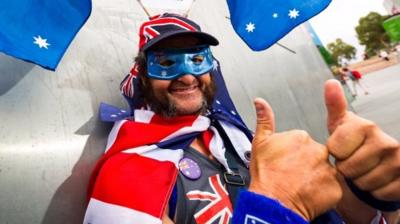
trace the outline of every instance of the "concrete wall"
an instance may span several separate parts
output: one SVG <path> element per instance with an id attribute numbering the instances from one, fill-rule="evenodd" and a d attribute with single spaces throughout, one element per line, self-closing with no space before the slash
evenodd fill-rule
<path id="1" fill-rule="evenodd" d="M 71 45 L 55 73 L 1 54 L 0 61 L 0 223 L 80 223 L 83 217 L 85 202 L 85 190 L 90 172 L 97 160 L 104 150 L 106 137 L 112 125 L 98 122 L 98 105 L 102 101 L 123 107 L 127 106 L 119 94 L 118 87 L 121 80 L 130 69 L 137 47 L 138 40 L 137 31 L 141 22 L 146 20 L 146 16 L 136 1 L 120 0 L 95 0 L 93 4 L 93 11 L 89 20 Z M 278 130 L 285 130 L 294 128 L 307 130 L 318 140 L 322 142 L 326 136 L 322 89 L 323 81 L 330 78 L 330 74 L 305 30 L 298 28 L 280 42 L 298 53 L 294 54 L 276 45 L 264 52 L 253 52 L 236 36 L 226 16 L 230 16 L 225 1 L 198 0 L 194 5 L 190 17 L 201 23 L 203 29 L 215 35 L 221 42 L 219 47 L 212 49 L 221 62 L 224 75 L 233 98 L 240 112 L 249 126 L 254 127 L 255 119 L 252 99 L 257 96 L 265 97 L 272 105 L 276 113 Z"/>

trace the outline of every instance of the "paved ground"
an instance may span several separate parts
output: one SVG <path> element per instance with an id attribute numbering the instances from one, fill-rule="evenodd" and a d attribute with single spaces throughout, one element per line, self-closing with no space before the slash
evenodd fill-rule
<path id="1" fill-rule="evenodd" d="M 377 123 L 384 130 L 398 140 L 400 140 L 400 64 L 375 72 L 369 74 L 363 77 L 362 81 L 367 87 L 369 91 L 369 95 L 363 95 L 362 89 L 358 88 L 359 95 L 352 103 L 352 105 L 358 114 Z"/>
<path id="2" fill-rule="evenodd" d="M 386 68 L 394 65 L 398 63 L 400 63 L 400 59 L 397 57 L 397 53 L 394 52 L 389 55 L 390 61 L 387 61 L 383 60 L 377 56 L 375 56 L 367 60 L 355 63 L 350 65 L 350 68 L 362 72 L 363 74 L 372 73 L 376 71 L 379 71 Z"/>

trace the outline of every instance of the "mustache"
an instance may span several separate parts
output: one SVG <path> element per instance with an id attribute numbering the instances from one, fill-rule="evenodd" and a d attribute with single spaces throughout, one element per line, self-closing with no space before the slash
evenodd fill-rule
<path id="1" fill-rule="evenodd" d="M 192 80 L 194 81 L 188 84 L 188 83 L 181 82 L 183 81 L 175 80 L 171 81 L 171 83 L 169 87 L 169 89 L 186 88 L 192 86 L 203 86 L 203 83 L 196 78 L 196 79 Z"/>
<path id="2" fill-rule="evenodd" d="M 173 117 L 177 116 L 176 105 L 170 101 L 166 94 L 162 94 L 161 96 L 157 97 L 155 93 L 151 83 L 148 83 L 148 86 L 142 85 L 144 86 L 139 86 L 141 89 L 145 103 L 150 105 L 151 109 L 156 113 L 161 115 L 165 117 Z M 171 81 L 169 89 L 172 87 L 181 87 L 187 88 L 188 85 L 199 85 L 200 90 L 203 94 L 203 101 L 202 106 L 196 114 L 203 114 L 209 109 L 212 104 L 215 95 L 217 90 L 217 87 L 213 76 L 211 76 L 211 81 L 209 84 L 201 82 L 201 80 L 195 79 L 192 83 L 188 84 L 182 83 L 182 81 L 175 80 Z"/>

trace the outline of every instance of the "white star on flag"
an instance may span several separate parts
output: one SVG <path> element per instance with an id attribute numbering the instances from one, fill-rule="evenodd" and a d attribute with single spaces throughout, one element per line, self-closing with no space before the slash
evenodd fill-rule
<path id="1" fill-rule="evenodd" d="M 42 38 L 39 34 L 37 37 L 33 37 L 35 41 L 33 43 L 38 45 L 40 47 L 38 48 L 43 48 L 48 49 L 48 45 L 49 47 L 50 45 L 51 44 L 47 43 L 47 39 L 42 39 Z"/>
<path id="2" fill-rule="evenodd" d="M 297 19 L 295 18 L 299 16 L 299 11 L 295 9 L 291 9 L 293 10 L 290 10 L 288 16 L 292 19 Z"/>
<path id="3" fill-rule="evenodd" d="M 213 69 L 214 71 L 217 70 L 218 66 L 218 62 L 215 60 L 213 60 Z"/>
<path id="4" fill-rule="evenodd" d="M 246 23 L 246 28 L 247 32 L 253 32 L 255 28 L 255 24 L 254 24 L 250 22 L 247 24 Z"/>
<path id="5" fill-rule="evenodd" d="M 278 18 L 278 13 L 274 13 L 273 16 L 273 18 Z"/>

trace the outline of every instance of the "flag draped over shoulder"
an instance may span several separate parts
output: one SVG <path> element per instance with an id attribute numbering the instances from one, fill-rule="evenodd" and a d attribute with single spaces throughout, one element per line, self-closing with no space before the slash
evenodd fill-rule
<path id="1" fill-rule="evenodd" d="M 257 51 L 265 50 L 276 42 L 297 26 L 314 16 L 325 9 L 330 4 L 331 0 L 287 0 L 283 1 L 279 0 L 227 0 L 229 8 L 231 22 L 235 31 L 252 50 Z"/>
<path id="2" fill-rule="evenodd" d="M 0 51 L 17 58 L 37 64 L 47 69 L 55 70 L 58 64 L 72 40 L 88 18 L 91 12 L 91 0 L 14 0 L 10 1 L 4 0 L 0 0 Z"/>
<path id="3" fill-rule="evenodd" d="M 229 166 L 225 157 L 225 149 L 222 139 L 216 129 L 212 126 L 211 121 L 208 117 L 200 116 L 187 116 L 165 119 L 150 111 L 142 110 L 136 110 L 134 114 L 134 120 L 122 120 L 116 122 L 110 134 L 105 155 L 101 158 L 93 172 L 89 188 L 90 198 L 85 217 L 84 223 L 100 224 L 113 223 L 134 223 L 161 224 L 161 220 L 176 180 L 178 173 L 178 164 L 183 155 L 183 150 L 187 148 L 196 136 L 202 136 L 206 146 L 217 160 L 230 172 Z M 249 161 L 245 156 L 246 152 L 250 151 L 251 145 L 250 139 L 238 128 L 227 122 L 220 121 L 221 126 L 235 145 L 236 152 L 247 165 Z"/>

